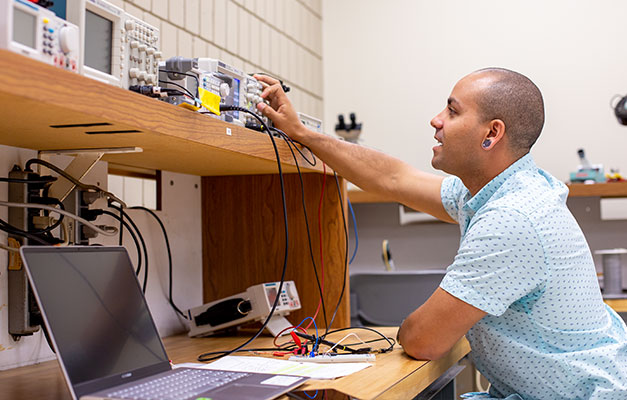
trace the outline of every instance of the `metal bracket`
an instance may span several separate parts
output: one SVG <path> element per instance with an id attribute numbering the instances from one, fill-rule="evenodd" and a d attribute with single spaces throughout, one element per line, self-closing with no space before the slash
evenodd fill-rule
<path id="1" fill-rule="evenodd" d="M 79 180 L 83 178 L 105 154 L 116 154 L 142 152 L 144 149 L 137 147 L 126 147 L 124 148 L 109 148 L 87 149 L 51 150 L 40 151 L 38 156 L 53 155 L 71 155 L 75 156 L 71 163 L 63 170 L 73 177 Z M 60 179 L 51 185 L 49 189 L 49 196 L 56 198 L 62 201 L 69 195 L 76 185 L 66 179 Z"/>

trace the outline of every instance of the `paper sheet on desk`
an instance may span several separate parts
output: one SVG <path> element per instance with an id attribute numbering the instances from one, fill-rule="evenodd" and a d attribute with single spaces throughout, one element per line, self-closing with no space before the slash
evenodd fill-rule
<path id="1" fill-rule="evenodd" d="M 372 365 L 371 363 L 344 363 L 322 364 L 281 360 L 263 357 L 245 356 L 227 356 L 208 364 L 192 364 L 178 365 L 198 368 L 224 370 L 243 372 L 252 372 L 291 375 L 307 377 L 314 379 L 334 379 L 348 375 L 366 368 Z"/>

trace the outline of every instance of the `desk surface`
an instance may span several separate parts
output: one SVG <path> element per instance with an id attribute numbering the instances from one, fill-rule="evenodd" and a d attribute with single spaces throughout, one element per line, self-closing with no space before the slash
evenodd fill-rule
<path id="1" fill-rule="evenodd" d="M 420 361 L 409 358 L 398 345 L 391 353 L 377 355 L 375 365 L 349 376 L 333 380 L 311 380 L 300 388 L 303 390 L 313 390 L 330 389 L 360 399 L 389 398 L 411 398 L 418 394 L 470 351 L 470 346 L 463 337 L 446 356 L 436 361 Z M 0 372 L 0 386 L 4 395 L 11 399 L 17 400 L 38 398 L 38 400 L 67 399 L 71 398 L 62 376 L 57 360 L 34 365 Z M 232 337 L 191 339 L 184 335 L 179 335 L 163 339 L 172 363 L 195 362 L 199 353 L 233 348 L 243 342 L 247 337 Z M 267 336 L 252 342 L 255 347 L 271 346 L 272 338 Z M 366 331 L 355 331 L 365 341 L 377 336 Z M 385 334 L 394 338 L 397 328 L 377 328 Z M 328 338 L 339 340 L 347 332 L 340 332 Z"/>

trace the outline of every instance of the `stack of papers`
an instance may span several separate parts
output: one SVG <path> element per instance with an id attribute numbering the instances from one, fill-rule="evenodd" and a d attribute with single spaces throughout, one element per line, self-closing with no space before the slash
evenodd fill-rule
<path id="1" fill-rule="evenodd" d="M 210 369 L 224 370 L 242 372 L 252 372 L 272 374 L 289 375 L 308 377 L 312 379 L 333 379 L 345 376 L 364 369 L 373 365 L 367 362 L 353 363 L 341 363 L 323 364 L 282 360 L 264 357 L 244 356 L 227 356 L 208 364 L 200 364 L 194 363 L 178 364 L 177 367 L 184 367 Z"/>

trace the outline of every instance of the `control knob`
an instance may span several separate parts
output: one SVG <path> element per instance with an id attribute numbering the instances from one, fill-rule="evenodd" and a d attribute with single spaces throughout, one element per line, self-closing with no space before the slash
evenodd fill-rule
<path id="1" fill-rule="evenodd" d="M 74 26 L 65 26 L 60 29 L 59 34 L 59 41 L 61 49 L 65 54 L 76 52 L 79 46 L 79 36 L 78 27 Z"/>
<path id="2" fill-rule="evenodd" d="M 220 94 L 222 98 L 225 98 L 229 96 L 230 92 L 230 86 L 226 83 L 221 83 L 220 86 Z"/>

